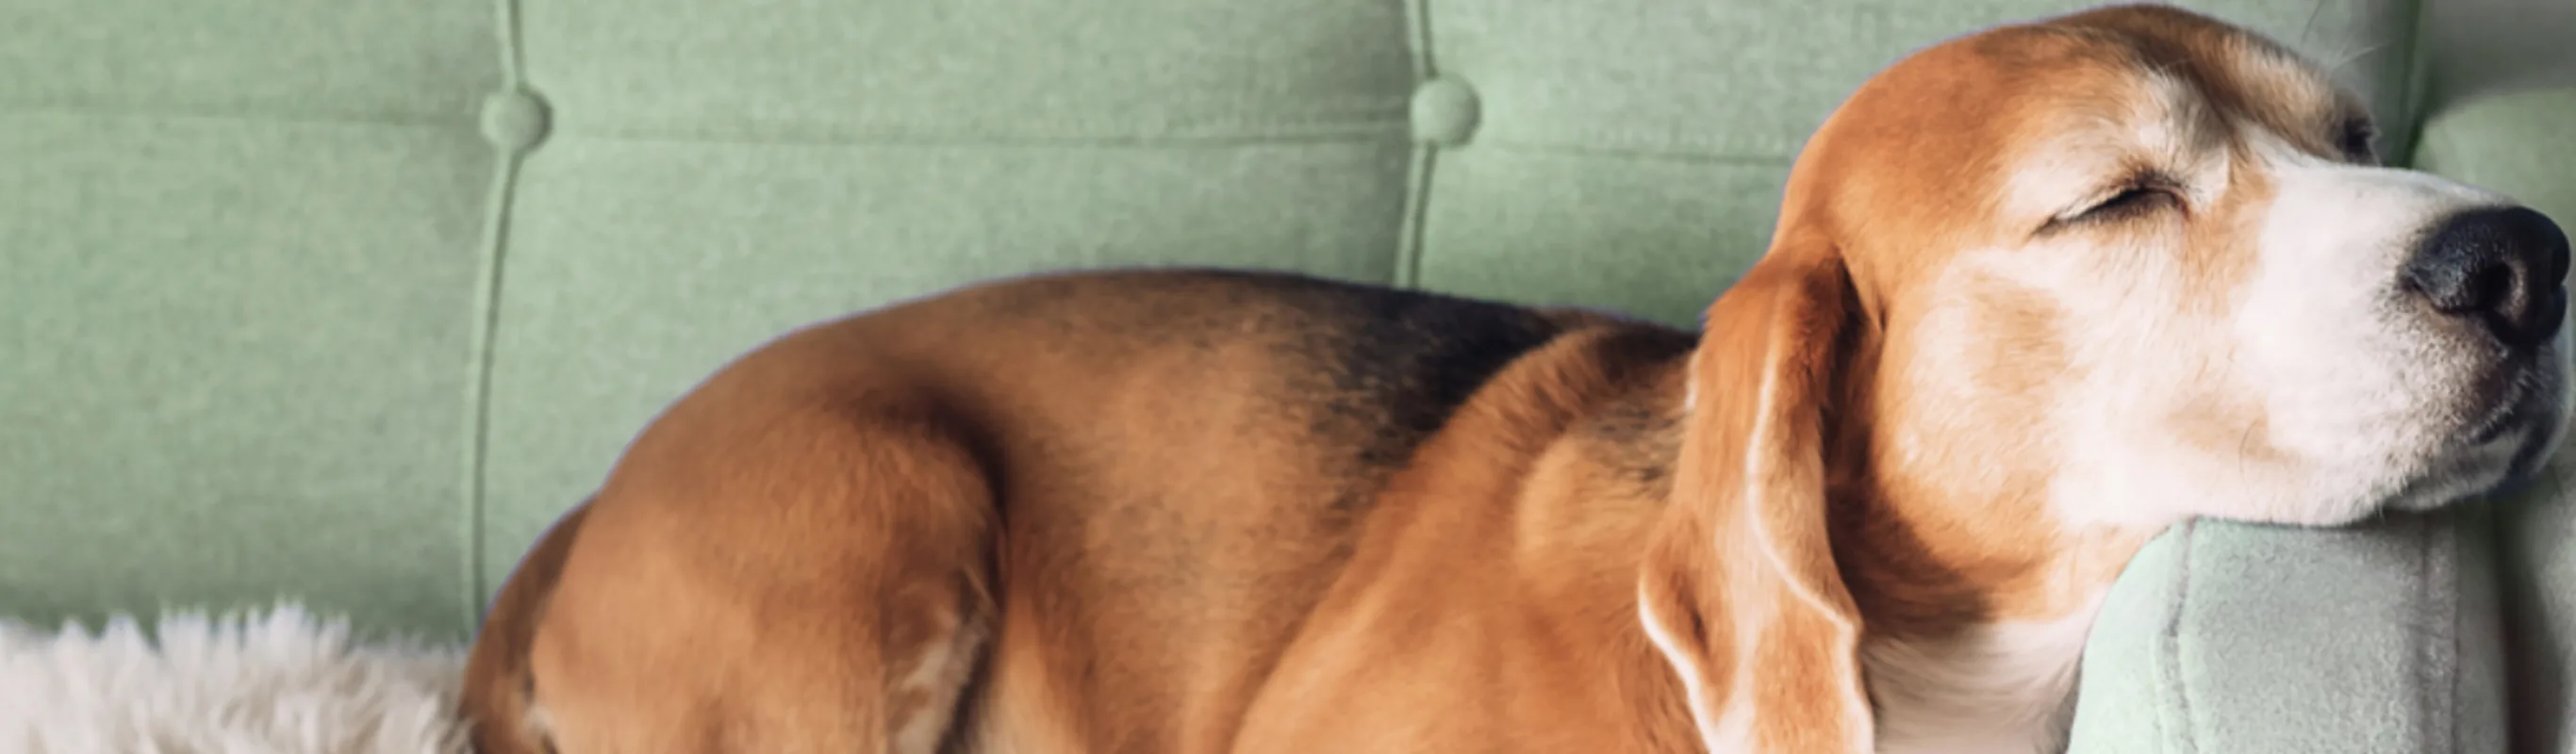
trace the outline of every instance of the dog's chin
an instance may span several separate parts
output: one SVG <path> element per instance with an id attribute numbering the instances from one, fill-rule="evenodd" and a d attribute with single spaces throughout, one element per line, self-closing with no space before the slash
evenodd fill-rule
<path id="1" fill-rule="evenodd" d="M 2512 493 L 2538 478 L 2561 446 L 2569 409 L 2559 390 L 2544 394 L 2526 395 L 2507 408 L 2463 432 L 2461 441 L 2426 459 L 2418 473 L 2380 507 L 2386 510 L 2426 513 L 2469 501 Z"/>
<path id="2" fill-rule="evenodd" d="M 2295 527 L 2340 527 L 2369 521 L 2391 513 L 2416 514 L 2437 511 L 2472 501 L 2507 495 L 2542 477 L 2550 461 L 2561 448 L 2570 415 L 2563 389 L 2525 391 L 2509 406 L 2453 428 L 2442 443 L 2424 451 L 2389 453 L 2379 462 L 2343 466 L 2340 471 L 2322 468 L 2318 473 L 2347 483 L 2321 483 L 2315 489 L 2340 491 L 2269 516 L 2228 518 Z M 2381 475 L 2356 487 L 2348 483 Z"/>

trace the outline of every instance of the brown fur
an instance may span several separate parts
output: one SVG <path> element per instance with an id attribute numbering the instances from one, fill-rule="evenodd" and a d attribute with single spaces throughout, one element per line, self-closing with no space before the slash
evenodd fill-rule
<path id="1" fill-rule="evenodd" d="M 1874 732 L 1857 649 L 1866 640 L 1940 636 L 1980 622 L 2061 616 L 2102 591 L 2150 531 L 2057 527 L 2039 495 L 2050 457 L 2007 426 L 1939 424 L 1922 380 L 1961 379 L 1995 416 L 2038 411 L 2072 334 L 2005 287 L 1935 291 L 1950 250 L 2017 242 L 2045 229 L 2050 209 L 2005 205 L 2007 166 L 2070 112 L 2134 96 L 2141 62 L 2181 69 L 2219 108 L 2323 134 L 2344 104 L 2223 62 L 2243 35 L 2171 10 L 2117 9 L 1991 32 L 1925 51 L 1868 83 L 1817 133 L 1793 171 L 1772 250 L 1710 309 L 1705 333 L 1277 275 L 1183 271 L 1092 272 L 984 285 L 795 332 L 727 366 L 648 426 L 592 500 L 553 529 L 506 585 L 473 655 L 465 705 L 486 754 L 700 751 L 893 751 L 922 731 L 962 752 L 1681 751 L 1740 743 L 1765 752 L 1866 752 Z M 1987 298 L 1969 341 L 1920 329 L 1925 306 L 1940 294 Z M 2245 269 L 2224 253 L 2196 267 L 2215 291 Z M 1913 368 L 1940 354 L 1965 354 L 1961 372 L 1929 376 Z M 2217 403 L 2211 433 L 2260 421 Z M 2218 236 L 2246 233 L 2241 222 L 2194 225 Z M 2258 181 L 2219 206 L 2263 200 Z"/>
<path id="2" fill-rule="evenodd" d="M 462 714 L 473 723 L 470 732 L 475 749 L 487 752 L 537 752 L 547 749 L 541 721 L 528 718 L 533 698 L 533 679 L 526 664 L 534 633 L 548 606 L 565 557 L 590 505 L 587 501 L 572 509 L 544 533 L 494 600 L 485 629 L 471 648 L 460 701 Z"/>

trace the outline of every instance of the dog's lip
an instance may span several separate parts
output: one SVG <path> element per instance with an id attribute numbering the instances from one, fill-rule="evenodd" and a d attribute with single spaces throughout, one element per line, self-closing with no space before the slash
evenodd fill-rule
<path id="1" fill-rule="evenodd" d="M 2536 452 L 2546 434 L 2530 430 L 2526 422 L 2506 422 L 2496 439 L 2458 445 L 2452 450 L 2437 456 L 2403 486 L 2403 490 L 2385 503 L 2385 510 L 2421 512 L 2441 509 L 2467 501 L 2485 499 L 2515 488 L 2536 476 L 2547 454 Z M 2432 492 L 2446 485 L 2443 480 L 2458 480 L 2463 478 L 2481 479 L 2474 487 L 2451 489 L 2450 494 L 2437 495 Z"/>
<path id="2" fill-rule="evenodd" d="M 2489 480 L 2470 493 L 2454 498 L 2424 499 L 2417 490 L 2400 496 L 2391 507 L 2397 510 L 2422 511 L 2441 508 L 2460 500 L 2484 499 L 2511 492 L 2541 475 L 2553 454 L 2551 423 L 2560 420 L 2559 395 L 2532 381 L 2548 379 L 2537 371 L 2537 362 L 2526 360 L 2508 368 L 2486 411 L 2452 435 L 2453 439 L 2426 461 L 2427 477 L 2407 484 L 2410 489 L 2434 479 L 2470 476 Z"/>
<path id="3" fill-rule="evenodd" d="M 2548 423 L 2559 419 L 2546 400 L 2525 395 L 2495 412 L 2479 429 L 2468 446 L 2474 455 L 2500 451 L 2504 456 L 2503 470 L 2494 486 L 2479 496 L 2486 496 L 2512 489 L 2539 475 L 2554 454 Z"/>
<path id="4" fill-rule="evenodd" d="M 2488 386 L 2480 392 L 2487 396 L 2485 409 L 2458 435 L 2468 447 L 2483 447 L 2507 438 L 2511 434 L 2525 430 L 2538 422 L 2555 420 L 2551 391 L 2535 383 L 2551 379 L 2542 368 L 2540 354 L 2515 352 L 2506 354 L 2487 370 L 2487 375 L 2481 380 Z"/>
<path id="5" fill-rule="evenodd" d="M 2521 430 L 2521 437 L 2507 468 L 2508 486 L 2540 475 L 2555 455 L 2558 447 L 2553 441 L 2555 433 L 2549 423 L 2562 420 L 2558 413 L 2539 406 L 2531 406 L 2520 412 L 2516 420 L 2508 423 Z"/>
<path id="6" fill-rule="evenodd" d="M 2507 434 L 2517 431 L 2530 422 L 2523 415 L 2531 412 L 2508 406 L 2491 412 L 2468 435 L 2468 445 L 2475 447 L 2482 447 L 2504 439 Z"/>

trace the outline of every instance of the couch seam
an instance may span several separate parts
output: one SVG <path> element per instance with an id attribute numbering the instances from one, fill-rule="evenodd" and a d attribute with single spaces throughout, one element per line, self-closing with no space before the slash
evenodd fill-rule
<path id="1" fill-rule="evenodd" d="M 2170 700 L 2169 707 L 2177 719 L 2170 729 L 2178 752 L 2191 752 L 2197 749 L 2188 691 L 2183 680 L 2181 638 L 2188 609 L 2196 548 L 2197 523 L 2186 521 L 2180 525 L 2179 557 L 2174 580 L 2175 588 L 2171 611 L 2162 632 L 2158 657 L 2164 687 Z"/>
<path id="2" fill-rule="evenodd" d="M 493 366 L 499 319 L 499 300 L 509 215 L 524 149 L 495 143 L 495 171 L 486 201 L 486 221 L 480 249 L 474 303 L 475 326 L 469 359 L 465 485 L 460 522 L 465 531 L 462 558 L 462 612 L 469 635 L 478 629 L 484 616 L 486 587 L 483 564 L 488 546 L 488 470 Z M 524 91 L 517 0 L 494 0 L 501 70 L 499 93 Z"/>
<path id="3" fill-rule="evenodd" d="M 0 107 L 0 117 L 70 117 L 127 120 L 184 121 L 208 121 L 315 126 L 389 127 L 445 130 L 474 123 L 475 118 L 447 113 L 424 113 L 402 112 L 379 113 L 335 112 L 316 110 L 286 111 L 240 111 L 182 105 L 135 106 L 109 102 L 85 102 L 64 100 L 22 103 Z"/>
<path id="4" fill-rule="evenodd" d="M 1426 235 L 1425 227 L 1433 173 L 1437 159 L 1438 146 L 1412 132 L 1416 125 L 1411 123 L 1409 110 L 1406 137 L 1410 144 L 1403 212 L 1394 257 L 1388 277 L 1389 284 L 1401 288 L 1419 288 Z M 1430 0 L 1410 0 L 1406 4 L 1407 37 L 1413 76 L 1413 89 L 1417 92 L 1437 75 L 1430 25 Z"/>
<path id="5" fill-rule="evenodd" d="M 1400 288 L 1419 288 L 1421 284 L 1422 248 L 1425 244 L 1425 229 L 1430 179 L 1437 159 L 1436 148 L 1417 143 L 1411 151 L 1407 174 L 1408 185 L 1396 252 L 1388 278 L 1390 284 Z"/>
<path id="6" fill-rule="evenodd" d="M 2446 556 L 2455 554 L 2444 547 L 2454 527 L 2441 525 L 2439 520 L 2419 519 L 2418 524 L 2422 529 L 2422 560 L 2418 581 L 2422 593 L 2417 603 L 2429 609 L 2436 620 L 2427 621 L 2427 630 L 2441 633 L 2425 636 L 2418 652 L 2418 661 L 2434 682 L 2426 684 L 2420 702 L 2424 719 L 2424 751 L 2458 751 L 2452 715 L 2457 709 L 2459 676 L 2458 622 L 2461 618 L 2457 601 L 2456 568 L 2446 568 Z M 2446 648 L 2451 651 L 2451 664 L 2441 663 L 2439 653 Z"/>
<path id="7" fill-rule="evenodd" d="M 1061 135 L 986 132 L 961 135 L 952 129 L 936 134 L 926 130 L 813 128 L 796 125 L 763 124 L 724 132 L 651 127 L 584 130 L 579 124 L 550 123 L 549 138 L 570 137 L 593 141 L 763 146 L 988 148 L 1224 148 L 1327 143 L 1367 144 L 1405 137 L 1407 123 L 1399 117 L 1301 122 L 1286 128 L 1230 132 L 1139 134 L 1088 133 Z"/>
<path id="8" fill-rule="evenodd" d="M 1779 153 L 1701 149 L 1687 146 L 1664 148 L 1645 148 L 1614 146 L 1597 146 L 1572 142 L 1487 140 L 1477 145 L 1488 150 L 1610 159 L 1669 161 L 1772 167 L 1784 166 L 1793 162 L 1793 155 Z"/>

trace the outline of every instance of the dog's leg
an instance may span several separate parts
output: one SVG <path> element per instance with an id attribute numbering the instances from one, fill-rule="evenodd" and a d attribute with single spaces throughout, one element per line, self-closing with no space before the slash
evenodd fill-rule
<path id="1" fill-rule="evenodd" d="M 641 439 L 593 507 L 531 648 L 535 700 L 555 749 L 563 754 L 619 752 L 934 752 L 947 737 L 959 698 L 995 621 L 990 576 L 994 503 L 982 464 L 935 422 L 853 417 L 839 411 L 739 417 L 719 428 L 694 427 L 670 440 Z"/>
<path id="2" fill-rule="evenodd" d="M 568 551 L 588 507 L 587 500 L 557 521 L 528 553 L 497 596 L 469 655 L 459 705 L 475 750 L 484 754 L 543 754 L 546 750 L 540 720 L 531 719 L 529 706 L 531 683 L 527 665 L 528 649 Z"/>

